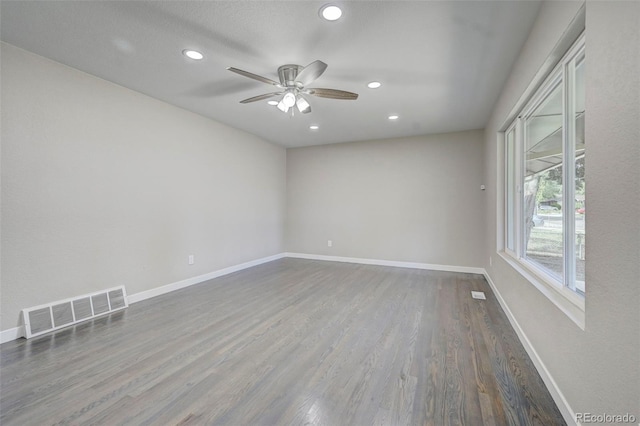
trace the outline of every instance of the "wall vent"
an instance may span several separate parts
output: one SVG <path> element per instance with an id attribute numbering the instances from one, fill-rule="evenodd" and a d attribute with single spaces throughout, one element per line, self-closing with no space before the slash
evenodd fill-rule
<path id="1" fill-rule="evenodd" d="M 72 298 L 24 309 L 22 310 L 25 327 L 25 338 L 29 338 L 41 335 L 61 328 L 70 326 L 102 315 L 126 308 L 128 305 L 124 285 Z"/>

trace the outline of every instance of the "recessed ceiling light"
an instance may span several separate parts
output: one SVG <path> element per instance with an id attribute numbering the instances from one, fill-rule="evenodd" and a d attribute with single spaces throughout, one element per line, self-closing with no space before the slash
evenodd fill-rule
<path id="1" fill-rule="evenodd" d="M 333 21 L 337 20 L 341 17 L 342 13 L 342 11 L 338 6 L 330 4 L 328 4 L 323 6 L 320 10 L 320 15 L 325 19 L 329 21 Z"/>
<path id="2" fill-rule="evenodd" d="M 200 52 L 193 50 L 186 49 L 181 53 L 187 57 L 194 60 L 200 60 L 204 58 L 204 55 Z"/>
<path id="3" fill-rule="evenodd" d="M 381 85 L 381 83 L 377 81 L 373 81 L 367 84 L 367 86 L 368 88 L 373 89 L 379 88 Z"/>
<path id="4" fill-rule="evenodd" d="M 318 130 L 319 128 L 319 126 L 317 125 L 310 125 L 309 128 L 311 130 Z"/>
<path id="5" fill-rule="evenodd" d="M 397 115 L 391 115 L 387 118 L 390 120 L 396 120 L 400 117 Z"/>
<path id="6" fill-rule="evenodd" d="M 279 102 L 274 100 L 271 100 L 267 102 L 269 105 L 274 106 L 278 105 Z"/>

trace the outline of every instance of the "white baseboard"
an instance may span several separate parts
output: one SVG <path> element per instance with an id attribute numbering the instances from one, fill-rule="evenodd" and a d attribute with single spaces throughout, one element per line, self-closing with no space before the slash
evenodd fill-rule
<path id="1" fill-rule="evenodd" d="M 490 277 L 485 268 L 420 263 L 383 260 L 297 253 L 286 252 L 247 262 L 145 291 L 127 296 L 128 303 L 131 304 L 180 289 L 222 276 L 265 263 L 286 257 L 294 258 L 340 262 L 408 268 L 467 273 L 472 273 L 484 275 L 492 290 L 529 356 L 534 364 L 556 404 L 561 412 L 567 424 L 579 426 L 574 412 L 540 357 L 532 345 Z M 0 332 L 0 344 L 26 336 L 24 326 L 14 327 Z"/>
<path id="2" fill-rule="evenodd" d="M 320 255 L 286 252 L 284 257 L 329 261 L 374 265 L 385 266 L 441 271 L 484 274 L 485 272 L 484 268 L 447 265 L 432 264 L 411 262 L 394 261 L 374 259 L 344 257 L 336 256 Z"/>
<path id="3" fill-rule="evenodd" d="M 286 257 L 295 258 L 351 263 L 397 267 L 454 272 L 482 274 L 486 274 L 483 268 L 459 266 L 385 260 L 347 257 L 293 253 L 288 252 L 262 258 L 183 280 L 127 296 L 127 303 L 131 304 L 197 284 L 222 276 L 258 265 Z M 24 325 L 0 332 L 0 344 L 26 336 L 25 335 Z"/>
<path id="4" fill-rule="evenodd" d="M 174 291 L 206 281 L 235 272 L 285 257 L 285 253 L 280 253 L 275 255 L 262 258 L 236 265 L 212 272 L 183 280 L 141 292 L 130 295 L 127 298 L 129 304 L 135 303 L 144 300 Z"/>
<path id="5" fill-rule="evenodd" d="M 0 332 L 0 344 L 10 341 L 25 337 L 25 330 L 24 326 L 20 326 L 9 329 Z"/>
<path id="6" fill-rule="evenodd" d="M 275 255 L 262 258 L 240 264 L 198 276 L 183 280 L 159 287 L 127 296 L 127 303 L 131 304 L 193 285 L 235 272 L 285 257 L 285 253 L 280 253 Z M 21 326 L 5 330 L 0 332 L 0 344 L 3 343 L 25 337 L 25 326 Z"/>
<path id="7" fill-rule="evenodd" d="M 432 264 L 383 260 L 297 253 L 286 252 L 247 262 L 145 291 L 129 295 L 127 299 L 129 304 L 134 303 L 177 290 L 238 271 L 286 257 L 295 258 L 386 266 L 443 271 L 481 274 L 485 277 L 502 308 L 532 361 L 568 425 L 579 425 L 574 412 L 540 357 L 516 319 L 490 277 L 484 268 Z M 9 329 L 0 332 L 0 344 L 26 336 L 24 326 L 20 326 Z"/>
<path id="8" fill-rule="evenodd" d="M 580 425 L 574 412 L 540 357 L 516 319 L 490 277 L 486 270 L 483 270 L 483 274 L 502 308 L 532 361 L 564 418 L 568 425 Z"/>

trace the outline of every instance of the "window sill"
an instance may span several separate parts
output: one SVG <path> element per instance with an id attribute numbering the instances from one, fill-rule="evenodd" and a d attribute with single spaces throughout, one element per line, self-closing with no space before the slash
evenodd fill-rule
<path id="1" fill-rule="evenodd" d="M 506 262 L 531 283 L 557 307 L 577 325 L 583 330 L 585 329 L 585 299 L 567 288 L 558 286 L 548 281 L 527 266 L 504 251 L 500 251 L 499 254 Z"/>

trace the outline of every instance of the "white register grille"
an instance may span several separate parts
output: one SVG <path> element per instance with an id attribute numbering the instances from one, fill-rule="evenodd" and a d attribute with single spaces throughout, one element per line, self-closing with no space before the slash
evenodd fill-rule
<path id="1" fill-rule="evenodd" d="M 24 309 L 22 310 L 25 327 L 25 337 L 30 338 L 84 321 L 128 307 L 124 285 L 72 298 Z"/>

